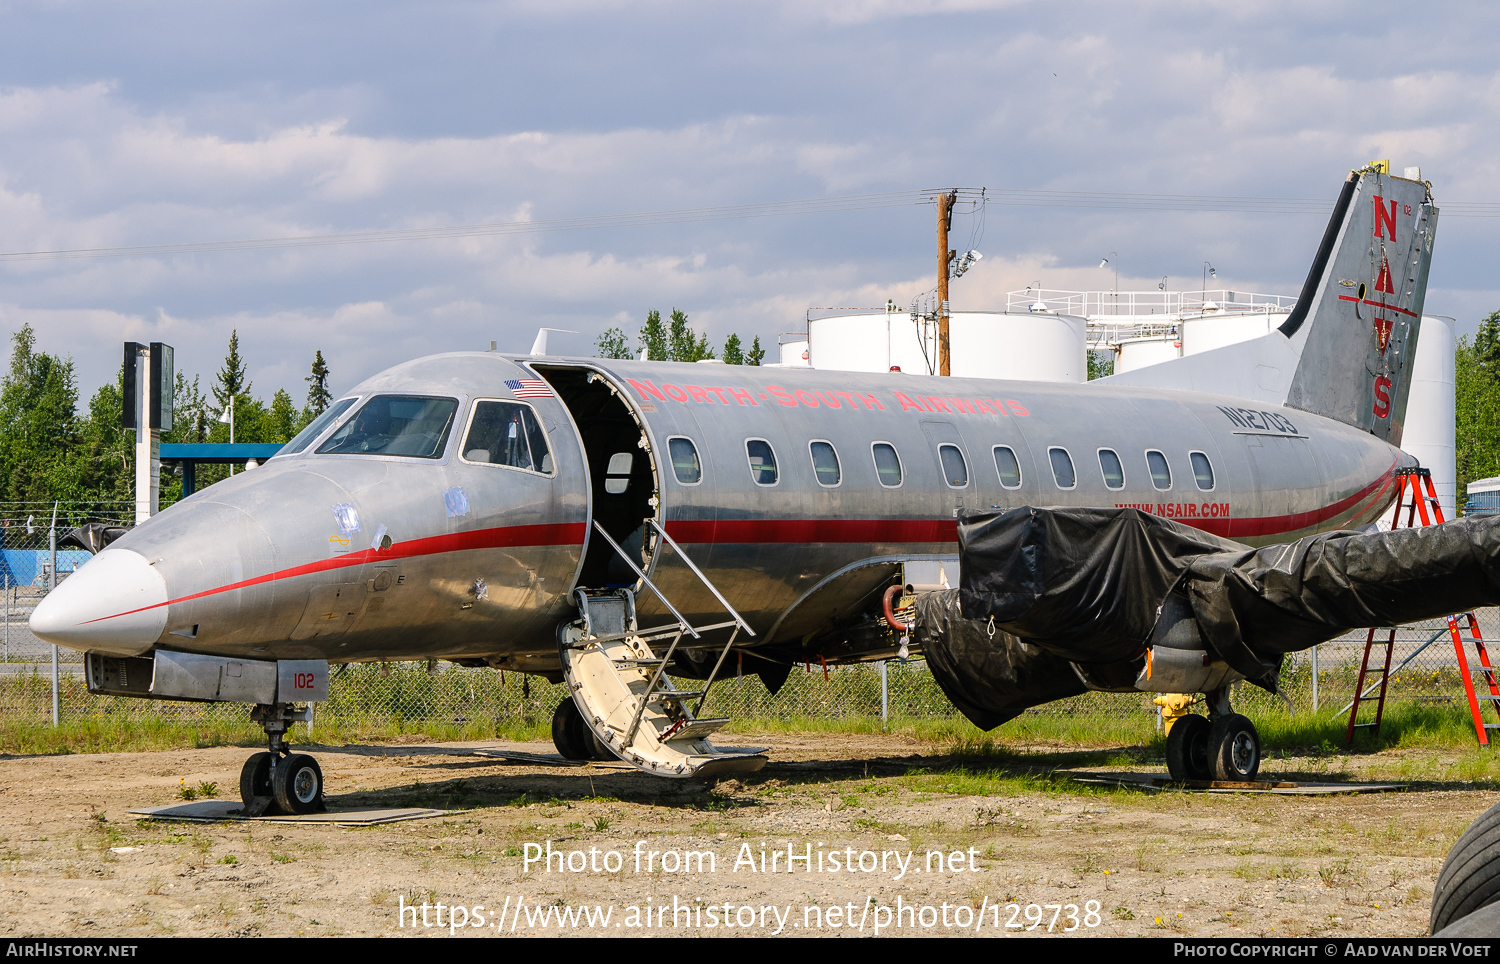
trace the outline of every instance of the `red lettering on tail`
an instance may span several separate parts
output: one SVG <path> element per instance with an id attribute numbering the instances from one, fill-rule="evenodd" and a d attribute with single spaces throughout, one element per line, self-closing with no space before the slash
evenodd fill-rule
<path id="1" fill-rule="evenodd" d="M 1397 201 L 1393 199 L 1389 203 L 1389 212 L 1385 207 L 1383 198 L 1379 196 L 1374 196 L 1374 235 L 1377 239 L 1385 236 L 1384 232 L 1388 229 L 1390 240 L 1394 242 L 1396 238 L 1396 231 L 1395 222 L 1397 210 Z"/>

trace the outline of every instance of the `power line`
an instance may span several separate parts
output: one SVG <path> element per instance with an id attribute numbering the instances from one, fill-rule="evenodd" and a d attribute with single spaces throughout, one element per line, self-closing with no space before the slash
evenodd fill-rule
<path id="1" fill-rule="evenodd" d="M 551 233 L 555 232 L 838 213 L 931 204 L 952 188 L 865 194 L 651 212 L 531 221 L 518 221 L 276 237 L 106 247 L 0 252 L 0 262 L 13 262 L 159 256 L 236 251 Z M 1162 212 L 1208 212 L 1295 215 L 1328 214 L 1333 204 L 1325 199 L 1302 198 L 1083 192 L 1008 189 L 992 190 L 959 188 L 959 200 L 973 204 L 981 210 L 985 200 L 1009 206 Z M 1439 207 L 1445 217 L 1500 218 L 1500 202 L 1448 202 Z"/>

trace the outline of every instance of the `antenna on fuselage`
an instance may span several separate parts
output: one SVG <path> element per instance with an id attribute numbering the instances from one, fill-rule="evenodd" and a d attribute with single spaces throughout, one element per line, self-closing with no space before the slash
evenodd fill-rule
<path id="1" fill-rule="evenodd" d="M 540 356 L 548 354 L 548 332 L 573 333 L 577 331 L 543 327 L 539 329 L 530 352 L 530 356 Z"/>

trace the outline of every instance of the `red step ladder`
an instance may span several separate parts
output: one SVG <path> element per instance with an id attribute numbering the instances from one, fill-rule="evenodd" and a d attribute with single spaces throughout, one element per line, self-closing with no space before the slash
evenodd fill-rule
<path id="1" fill-rule="evenodd" d="M 1489 660 L 1484 642 L 1474 612 L 1460 614 L 1467 623 L 1470 635 L 1467 641 L 1462 636 L 1459 623 L 1460 616 L 1450 615 L 1447 619 L 1449 632 L 1453 641 L 1460 671 L 1466 690 L 1469 705 L 1480 747 L 1490 746 L 1487 730 L 1500 729 L 1500 723 L 1484 723 L 1481 711 L 1481 700 L 1488 703 L 1500 719 L 1500 687 L 1497 683 L 1495 672 Z M 1466 641 L 1473 644 L 1477 652 L 1482 672 L 1489 689 L 1489 694 L 1476 694 L 1464 647 Z"/>
<path id="2" fill-rule="evenodd" d="M 1465 688 L 1479 744 L 1483 747 L 1489 746 L 1488 729 L 1500 729 L 1500 723 L 1485 724 L 1481 711 L 1481 701 L 1488 702 L 1500 720 L 1500 689 L 1475 614 L 1471 612 L 1447 616 L 1448 628 Z M 1396 632 L 1394 628 L 1387 629 L 1385 640 L 1376 641 L 1377 627 L 1368 630 L 1362 665 L 1349 710 L 1346 744 L 1352 742 L 1356 729 L 1369 728 L 1378 734 L 1387 692 Z M 1446 521 L 1428 469 L 1422 468 L 1397 470 L 1397 494 L 1391 529 L 1416 527 L 1418 517 L 1422 526 Z M 1373 723 L 1356 723 L 1360 703 L 1366 699 L 1366 677 L 1379 673 L 1379 692 L 1376 698 L 1376 715 Z M 1465 642 L 1474 644 L 1482 672 L 1490 691 L 1489 695 L 1476 693 L 1465 650 Z M 1372 650 L 1382 644 L 1385 648 L 1383 667 L 1371 671 L 1369 664 Z M 1461 633 L 1460 618 L 1466 621 L 1469 632 L 1467 640 Z"/>

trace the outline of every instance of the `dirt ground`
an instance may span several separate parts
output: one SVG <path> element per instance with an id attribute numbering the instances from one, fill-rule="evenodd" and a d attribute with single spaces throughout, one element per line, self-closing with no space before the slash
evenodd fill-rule
<path id="1" fill-rule="evenodd" d="M 1500 796 L 1468 784 L 1426 781 L 1401 792 L 1313 797 L 1095 790 L 1045 776 L 1046 770 L 1100 757 L 1061 749 L 1029 757 L 961 759 L 938 745 L 895 736 L 807 734 L 729 740 L 767 746 L 773 762 L 757 774 L 713 785 L 662 780 L 619 768 L 546 766 L 449 755 L 437 744 L 409 748 L 410 756 L 364 755 L 356 748 L 310 748 L 323 766 L 331 809 L 418 806 L 445 810 L 442 817 L 362 828 L 279 823 L 163 823 L 136 819 L 127 809 L 173 803 L 184 786 L 217 783 L 216 799 L 234 799 L 245 748 L 0 758 L 0 931 L 9 936 L 297 935 L 488 936 L 551 933 L 652 936 L 1030 934 L 1194 936 L 1425 936 L 1432 888 L 1445 853 L 1466 825 Z M 1276 770 L 1321 779 L 1358 778 L 1359 758 L 1275 760 Z M 1378 754 L 1380 769 L 1399 769 L 1404 750 Z M 546 754 L 550 744 L 494 744 L 481 745 Z"/>

